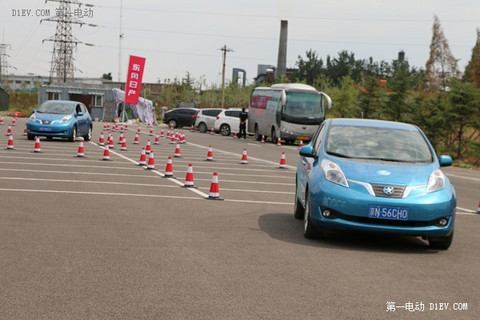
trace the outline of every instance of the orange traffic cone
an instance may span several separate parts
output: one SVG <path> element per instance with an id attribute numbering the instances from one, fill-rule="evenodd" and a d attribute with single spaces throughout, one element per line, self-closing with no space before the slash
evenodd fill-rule
<path id="1" fill-rule="evenodd" d="M 118 144 L 122 145 L 121 144 L 123 143 L 124 137 L 123 133 L 121 133 L 119 137 Z"/>
<path id="2" fill-rule="evenodd" d="M 0 117 L 0 125 L 3 125 L 4 123 L 4 118 L 2 117 Z"/>
<path id="3" fill-rule="evenodd" d="M 23 133 L 24 136 L 28 135 L 27 134 L 27 126 L 25 125 Z"/>
<path id="4" fill-rule="evenodd" d="M 161 129 L 160 133 L 160 137 L 164 137 L 165 136 L 164 129 Z"/>
<path id="5" fill-rule="evenodd" d="M 141 165 L 145 165 L 147 164 L 146 159 L 146 154 L 145 149 L 143 146 L 140 157 L 138 164 L 139 166 Z"/>
<path id="6" fill-rule="evenodd" d="M 212 177 L 210 189 L 209 192 L 209 196 L 205 199 L 216 200 L 224 200 L 219 197 L 219 192 L 218 173 L 216 172 L 214 172 Z"/>
<path id="7" fill-rule="evenodd" d="M 248 162 L 247 151 L 245 147 L 243 150 L 241 161 L 241 164 L 247 164 Z"/>
<path id="8" fill-rule="evenodd" d="M 212 127 L 210 131 L 210 134 L 213 135 L 214 135 L 215 131 L 214 133 L 214 128 Z"/>
<path id="9" fill-rule="evenodd" d="M 181 157 L 181 151 L 179 143 L 177 143 L 176 146 L 174 154 L 174 157 Z"/>
<path id="10" fill-rule="evenodd" d="M 235 130 L 233 137 L 234 138 L 238 138 L 237 132 Z"/>
<path id="11" fill-rule="evenodd" d="M 34 152 L 38 153 L 41 152 L 40 138 L 37 135 L 35 142 L 34 148 Z"/>
<path id="12" fill-rule="evenodd" d="M 150 140 L 147 140 L 147 143 L 145 148 L 146 154 L 150 154 L 151 150 L 152 152 L 151 148 L 151 144 Z"/>
<path id="13" fill-rule="evenodd" d="M 154 144 L 157 145 L 160 143 L 159 134 L 157 133 L 155 137 Z"/>
<path id="14" fill-rule="evenodd" d="M 170 137 L 171 137 L 170 145 L 171 144 L 175 144 L 176 142 L 175 134 L 172 133 Z"/>
<path id="15" fill-rule="evenodd" d="M 265 143 L 265 137 L 263 134 L 261 138 L 261 143 Z"/>
<path id="16" fill-rule="evenodd" d="M 103 132 L 101 132 L 98 144 L 101 146 L 104 146 L 105 145 L 105 141 Z"/>
<path id="17" fill-rule="evenodd" d="M 102 160 L 107 161 L 111 160 L 110 159 L 110 156 L 109 147 L 107 144 L 104 149 L 103 157 Z"/>
<path id="18" fill-rule="evenodd" d="M 14 149 L 14 144 L 13 135 L 10 135 L 8 141 L 7 145 L 7 149 Z"/>
<path id="19" fill-rule="evenodd" d="M 167 162 L 164 174 L 164 177 L 173 177 L 173 170 L 172 157 L 170 156 L 168 156 Z"/>
<path id="20" fill-rule="evenodd" d="M 11 124 L 10 124 L 7 129 L 6 135 L 8 136 L 12 135 L 12 131 Z"/>
<path id="21" fill-rule="evenodd" d="M 138 133 L 136 133 L 134 139 L 134 144 L 138 144 L 139 142 L 139 137 Z"/>
<path id="22" fill-rule="evenodd" d="M 12 126 L 16 126 L 16 118 L 13 118 L 12 121 Z"/>
<path id="23" fill-rule="evenodd" d="M 190 164 L 188 164 L 188 167 L 184 184 L 184 187 L 194 187 L 194 177 L 193 170 L 193 166 L 190 162 Z"/>
<path id="24" fill-rule="evenodd" d="M 149 136 L 153 136 L 154 134 L 153 128 L 150 128 L 149 135 Z"/>
<path id="25" fill-rule="evenodd" d="M 278 137 L 276 145 L 279 146 L 281 146 L 282 145 L 281 140 L 281 139 L 282 138 Z"/>
<path id="26" fill-rule="evenodd" d="M 285 152 L 282 152 L 280 161 L 279 168 L 286 168 L 286 159 Z"/>
<path id="27" fill-rule="evenodd" d="M 127 151 L 127 145 L 125 137 L 122 142 L 120 150 L 123 151 Z"/>
<path id="28" fill-rule="evenodd" d="M 149 157 L 147 165 L 147 169 L 151 170 L 155 169 L 154 154 L 154 153 L 152 150 L 149 155 Z"/>
<path id="29" fill-rule="evenodd" d="M 206 160 L 208 161 L 212 161 L 213 159 L 213 150 L 211 145 L 210 144 L 208 148 Z"/>
<path id="30" fill-rule="evenodd" d="M 77 153 L 77 157 L 83 157 L 85 156 L 84 151 L 83 139 L 81 139 L 79 143 L 79 145 Z"/>
<path id="31" fill-rule="evenodd" d="M 194 132 L 195 130 L 194 126 L 192 123 L 190 130 L 190 132 Z"/>
<path id="32" fill-rule="evenodd" d="M 300 140 L 299 144 L 299 148 L 302 148 L 304 145 L 303 140 Z"/>

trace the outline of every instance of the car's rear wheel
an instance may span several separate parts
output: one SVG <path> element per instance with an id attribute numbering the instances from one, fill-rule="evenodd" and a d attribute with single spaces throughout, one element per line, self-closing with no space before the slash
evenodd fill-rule
<path id="1" fill-rule="evenodd" d="M 231 132 L 230 126 L 227 124 L 222 124 L 220 127 L 220 131 L 223 136 L 229 136 Z"/>
<path id="2" fill-rule="evenodd" d="M 177 121 L 173 119 L 172 119 L 168 121 L 168 126 L 171 128 L 176 128 L 177 126 Z"/>
<path id="3" fill-rule="evenodd" d="M 453 238 L 453 231 L 449 236 L 445 237 L 435 237 L 429 238 L 429 245 L 432 249 L 443 250 L 447 250 L 450 246 L 452 242 Z"/>
<path id="4" fill-rule="evenodd" d="M 72 133 L 68 139 L 68 141 L 73 142 L 74 142 L 76 138 L 77 132 L 76 126 L 73 126 L 72 131 Z"/>
<path id="5" fill-rule="evenodd" d="M 199 132 L 204 133 L 207 131 L 207 127 L 205 123 L 203 123 L 203 122 L 199 124 L 198 127 Z"/>

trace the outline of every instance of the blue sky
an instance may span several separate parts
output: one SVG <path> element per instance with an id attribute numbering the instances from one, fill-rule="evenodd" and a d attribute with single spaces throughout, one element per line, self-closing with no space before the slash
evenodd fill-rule
<path id="1" fill-rule="evenodd" d="M 92 16 L 82 18 L 86 25 L 73 27 L 73 34 L 80 41 L 94 46 L 79 44 L 75 52 L 76 77 L 100 77 L 105 73 L 111 72 L 115 80 L 125 81 L 129 54 L 146 57 L 144 82 L 154 82 L 183 77 L 189 72 L 193 79 L 205 81 L 208 86 L 221 83 L 222 53 L 219 49 L 225 45 L 234 51 L 227 54 L 226 77 L 228 82 L 231 78 L 232 68 L 246 69 L 248 84 L 257 76 L 257 64 L 276 64 L 281 19 L 288 20 L 288 34 L 287 67 L 294 67 L 299 55 L 305 58 L 305 52 L 312 49 L 323 59 L 328 55 L 336 57 L 339 51 L 346 50 L 354 53 L 357 60 L 371 57 L 376 61 L 392 61 L 402 49 L 411 65 L 423 69 L 428 58 L 432 32 L 433 16 L 437 15 L 454 56 L 458 59 L 462 71 L 469 59 L 476 40 L 476 31 L 480 26 L 480 0 L 409 0 L 399 1 L 377 0 L 259 0 L 225 1 L 199 0 L 88 0 L 83 3 L 92 4 L 91 10 Z M 17 69 L 9 68 L 9 73 L 44 75 L 49 75 L 53 42 L 41 41 L 54 35 L 56 24 L 41 20 L 49 17 L 41 14 L 54 15 L 58 2 L 38 0 L 0 0 L 0 42 L 7 45 L 8 63 Z M 124 37 L 119 46 L 120 20 Z"/>

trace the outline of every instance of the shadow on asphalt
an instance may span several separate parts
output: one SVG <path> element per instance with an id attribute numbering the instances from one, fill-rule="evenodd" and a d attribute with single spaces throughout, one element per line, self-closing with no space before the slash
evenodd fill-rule
<path id="1" fill-rule="evenodd" d="M 294 218 L 293 214 L 281 213 L 272 213 L 260 216 L 258 223 L 261 230 L 274 238 L 279 240 L 304 246 L 310 246 L 322 248 L 347 250 L 370 251 L 416 254 L 437 253 L 438 251 L 430 249 L 427 243 L 418 237 L 396 236 L 381 234 L 353 232 L 333 231 L 328 231 L 322 239 L 316 239 L 310 240 L 303 237 L 303 221 Z"/>

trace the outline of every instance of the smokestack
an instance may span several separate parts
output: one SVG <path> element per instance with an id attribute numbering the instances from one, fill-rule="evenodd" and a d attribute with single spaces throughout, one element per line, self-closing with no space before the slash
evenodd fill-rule
<path id="1" fill-rule="evenodd" d="M 285 77 L 286 75 L 286 69 L 287 49 L 287 45 L 288 25 L 288 21 L 286 20 L 281 20 L 280 38 L 279 43 L 279 47 L 277 65 L 276 76 L 279 77 Z"/>

